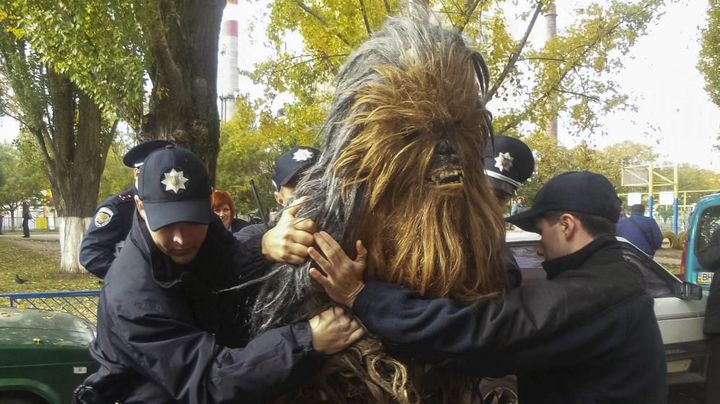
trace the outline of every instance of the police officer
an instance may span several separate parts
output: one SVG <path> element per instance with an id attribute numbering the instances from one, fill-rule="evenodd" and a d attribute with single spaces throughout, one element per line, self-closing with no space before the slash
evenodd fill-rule
<path id="1" fill-rule="evenodd" d="M 525 143 L 518 139 L 506 136 L 499 135 L 487 140 L 485 149 L 484 166 L 485 173 L 497 200 L 502 209 L 505 209 L 510 200 L 517 192 L 518 187 L 531 177 L 534 171 L 535 164 L 533 155 L 530 149 Z M 503 260 L 506 270 L 507 288 L 512 289 L 521 285 L 522 281 L 522 275 L 518 265 L 510 250 L 506 249 L 503 253 Z"/>
<path id="2" fill-rule="evenodd" d="M 135 184 L 133 186 L 118 194 L 111 196 L 103 201 L 97 208 L 93 219 L 83 238 L 80 249 L 79 258 L 80 263 L 86 270 L 100 278 L 104 278 L 112 262 L 121 248 L 130 229 L 135 208 L 133 197 L 137 193 Z M 134 170 L 135 181 L 146 157 L 153 151 L 172 144 L 164 140 L 152 140 L 138 145 L 129 150 L 123 157 L 123 163 Z"/>
<path id="3" fill-rule="evenodd" d="M 314 165 L 320 154 L 319 150 L 305 146 L 296 146 L 280 155 L 275 162 L 275 169 L 272 180 L 273 185 L 275 189 L 274 194 L 275 199 L 280 208 L 285 208 L 293 197 L 298 182 L 307 169 Z M 244 227 L 234 234 L 238 240 L 243 241 L 263 233 L 268 230 L 268 226 L 261 223 Z"/>
<path id="4" fill-rule="evenodd" d="M 176 403 L 265 402 L 313 375 L 321 363 L 324 354 L 336 353 L 355 342 L 364 332 L 360 324 L 339 310 L 329 309 L 310 319 L 268 331 L 246 344 L 240 336 L 243 327 L 236 311 L 244 296 L 236 287 L 267 268 L 270 260 L 296 261 L 292 257 L 299 254 L 304 262 L 315 226 L 310 219 L 297 223 L 290 212 L 300 207 L 294 206 L 284 211 L 276 226 L 255 243 L 237 243 L 210 208 L 211 190 L 206 170 L 200 159 L 188 150 L 169 146 L 149 154 L 139 177 L 133 225 L 122 250 L 107 275 L 99 301 L 97 336 L 91 345 L 90 352 L 100 365 L 99 370 L 88 378 L 75 394 L 79 402 Z M 286 243 L 282 249 L 274 249 L 267 245 L 267 238 L 284 231 Z"/>

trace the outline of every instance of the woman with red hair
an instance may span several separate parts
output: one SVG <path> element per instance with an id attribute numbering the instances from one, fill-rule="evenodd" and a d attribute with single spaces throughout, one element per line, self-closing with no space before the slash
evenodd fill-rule
<path id="1" fill-rule="evenodd" d="M 229 193 L 225 191 L 215 190 L 211 196 L 211 205 L 214 213 L 218 215 L 222 221 L 226 229 L 232 233 L 239 231 L 242 228 L 249 225 L 249 223 L 241 219 L 235 217 L 235 210 L 234 203 Z"/>

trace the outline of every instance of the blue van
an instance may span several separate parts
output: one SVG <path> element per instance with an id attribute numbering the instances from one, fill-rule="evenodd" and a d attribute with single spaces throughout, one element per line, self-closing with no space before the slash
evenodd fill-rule
<path id="1" fill-rule="evenodd" d="M 686 243 L 683 249 L 681 265 L 680 278 L 692 283 L 700 285 L 705 289 L 709 289 L 713 276 L 713 272 L 702 266 L 697 257 L 697 253 L 707 248 L 720 231 L 720 193 L 704 196 L 698 201 L 690 219 L 688 234 Z"/>

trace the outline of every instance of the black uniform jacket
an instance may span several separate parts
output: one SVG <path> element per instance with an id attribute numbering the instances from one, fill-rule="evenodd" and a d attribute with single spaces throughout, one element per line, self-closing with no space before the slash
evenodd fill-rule
<path id="1" fill-rule="evenodd" d="M 520 287 L 509 292 L 503 301 L 482 300 L 469 305 L 458 304 L 448 299 L 425 300 L 412 291 L 392 284 L 368 283 L 358 296 L 352 310 L 369 330 L 423 359 L 443 362 L 447 366 L 475 375 L 487 376 L 514 373 L 518 375 L 520 398 L 523 403 L 664 403 L 666 394 L 666 369 L 663 346 L 653 309 L 653 302 L 645 293 L 640 271 L 623 260 L 618 242 L 613 237 L 601 237 L 573 254 L 544 263 L 549 280 L 531 287 Z"/>
<path id="2" fill-rule="evenodd" d="M 97 208 L 92 221 L 82 240 L 79 256 L 79 263 L 93 274 L 100 278 L 104 278 L 130 230 L 132 225 L 135 208 L 134 197 L 136 190 L 132 187 L 118 194 L 105 199 Z"/>
<path id="3" fill-rule="evenodd" d="M 92 386 L 109 402 L 116 400 L 126 403 L 170 403 L 177 402 L 198 404 L 238 402 L 247 403 L 263 402 L 295 386 L 301 378 L 309 376 L 319 363 L 320 355 L 313 350 L 311 330 L 307 321 L 268 331 L 244 346 L 242 320 L 238 315 L 238 306 L 244 299 L 238 291 L 218 292 L 254 277 L 258 270 L 265 271 L 266 264 L 260 253 L 260 242 L 241 244 L 236 242 L 218 219 L 209 225 L 207 237 L 198 255 L 191 264 L 182 266 L 174 263 L 155 246 L 143 220 L 137 215 L 126 244 L 105 278 L 98 310 L 98 334 L 91 346 L 91 354 L 101 364 L 98 372 L 88 377 L 85 384 Z"/>

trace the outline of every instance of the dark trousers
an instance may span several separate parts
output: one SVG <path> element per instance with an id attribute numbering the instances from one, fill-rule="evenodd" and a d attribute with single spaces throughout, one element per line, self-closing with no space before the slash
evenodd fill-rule
<path id="1" fill-rule="evenodd" d="M 720 334 L 707 334 L 708 338 L 707 342 L 708 354 L 708 363 L 706 383 L 706 404 L 711 404 L 720 403 Z"/>
<path id="2" fill-rule="evenodd" d="M 22 223 L 23 233 L 26 238 L 30 236 L 29 223 L 29 219 L 25 218 Z"/>

